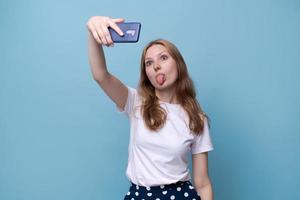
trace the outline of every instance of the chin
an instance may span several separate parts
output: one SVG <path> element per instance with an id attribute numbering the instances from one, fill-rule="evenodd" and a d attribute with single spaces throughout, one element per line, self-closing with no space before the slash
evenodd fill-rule
<path id="1" fill-rule="evenodd" d="M 176 86 L 175 85 L 174 83 L 169 84 L 171 83 L 167 82 L 166 82 L 162 85 L 157 84 L 155 80 L 153 84 L 152 82 L 152 85 L 155 89 L 162 90 L 168 89 L 172 87 L 172 86 Z"/>
<path id="2" fill-rule="evenodd" d="M 163 90 L 171 88 L 171 85 L 163 84 L 162 86 L 158 85 L 154 86 L 155 88 L 159 90 Z"/>

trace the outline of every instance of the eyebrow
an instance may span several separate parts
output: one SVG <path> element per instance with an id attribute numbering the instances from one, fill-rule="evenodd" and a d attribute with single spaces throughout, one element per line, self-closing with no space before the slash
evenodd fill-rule
<path id="1" fill-rule="evenodd" d="M 162 51 L 157 55 L 160 55 L 165 52 L 168 52 L 164 50 Z M 152 59 L 148 57 L 146 58 L 145 59 L 145 60 L 150 59 Z"/>

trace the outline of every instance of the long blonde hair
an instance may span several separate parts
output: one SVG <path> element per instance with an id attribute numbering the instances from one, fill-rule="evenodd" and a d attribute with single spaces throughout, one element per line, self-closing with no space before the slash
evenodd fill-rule
<path id="1" fill-rule="evenodd" d="M 138 89 L 140 94 L 142 97 L 141 113 L 143 117 L 146 127 L 153 131 L 157 131 L 163 127 L 166 121 L 167 112 L 159 105 L 159 100 L 155 93 L 155 89 L 148 78 L 146 74 L 145 65 L 145 56 L 147 51 L 151 46 L 156 45 L 161 45 L 165 47 L 170 55 L 174 59 L 177 64 L 178 77 L 175 83 L 175 94 L 179 103 L 184 109 L 187 113 L 189 117 L 189 129 L 196 134 L 200 134 L 203 130 L 204 126 L 204 117 L 208 117 L 202 110 L 200 105 L 197 100 L 193 82 L 189 76 L 186 64 L 181 54 L 177 48 L 174 44 L 166 40 L 162 39 L 159 39 L 152 41 L 145 46 L 142 53 L 141 61 L 140 66 L 141 64 L 140 79 Z"/>

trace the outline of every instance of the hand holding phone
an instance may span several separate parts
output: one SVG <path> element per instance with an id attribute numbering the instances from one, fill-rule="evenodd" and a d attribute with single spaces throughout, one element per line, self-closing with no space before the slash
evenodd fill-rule
<path id="1" fill-rule="evenodd" d="M 118 43 L 131 43 L 138 42 L 141 28 L 141 23 L 137 22 L 122 22 L 124 23 L 119 23 L 117 24 L 124 34 L 123 36 L 119 35 L 115 30 L 110 27 L 108 28 L 113 42 Z"/>

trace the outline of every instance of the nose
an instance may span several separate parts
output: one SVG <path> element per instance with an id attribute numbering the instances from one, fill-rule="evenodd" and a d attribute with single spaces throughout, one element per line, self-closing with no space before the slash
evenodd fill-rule
<path id="1" fill-rule="evenodd" d="M 154 66 L 154 70 L 156 71 L 162 68 L 160 66 L 157 62 Z"/>

